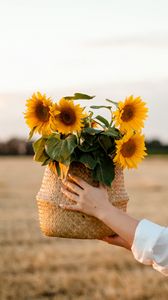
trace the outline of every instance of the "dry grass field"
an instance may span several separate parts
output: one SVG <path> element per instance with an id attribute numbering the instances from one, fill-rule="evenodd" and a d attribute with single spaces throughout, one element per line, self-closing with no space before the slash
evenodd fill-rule
<path id="1" fill-rule="evenodd" d="M 73 240 L 44 237 L 39 230 L 38 217 L 35 196 L 40 186 L 44 168 L 30 158 L 0 157 L 0 300 L 38 300 L 56 299 L 61 300 L 126 300 L 145 300 L 149 299 L 158 300 L 168 300 L 168 279 L 148 266 L 142 265 L 133 259 L 132 255 L 129 251 L 115 247 L 101 241 Z M 168 224 L 168 158 L 148 158 L 135 170 L 125 172 L 125 182 L 130 197 L 128 212 L 132 215 L 139 218 L 146 218 L 164 225 Z"/>

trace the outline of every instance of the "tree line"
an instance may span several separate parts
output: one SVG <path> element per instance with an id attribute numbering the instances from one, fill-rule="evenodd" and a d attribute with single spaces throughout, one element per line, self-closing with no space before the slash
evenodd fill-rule
<path id="1" fill-rule="evenodd" d="M 0 155 L 33 155 L 34 153 L 32 145 L 33 142 L 32 141 L 28 141 L 24 139 L 14 138 L 12 138 L 5 142 L 0 142 Z M 164 145 L 161 141 L 154 139 L 155 140 L 147 141 L 146 140 L 146 145 L 148 154 L 168 154 L 168 145 Z"/>
<path id="2" fill-rule="evenodd" d="M 5 142 L 0 142 L 0 155 L 32 155 L 34 154 L 32 144 L 32 142 L 28 142 L 27 140 L 16 138 L 12 138 Z"/>

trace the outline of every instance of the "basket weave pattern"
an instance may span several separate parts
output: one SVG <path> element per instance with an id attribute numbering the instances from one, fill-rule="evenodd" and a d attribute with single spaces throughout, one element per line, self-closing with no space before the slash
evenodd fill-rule
<path id="1" fill-rule="evenodd" d="M 36 197 L 39 211 L 39 218 L 41 230 L 44 234 L 48 236 L 69 238 L 90 239 L 98 239 L 115 233 L 112 230 L 99 220 L 96 218 L 77 211 L 64 210 L 58 206 L 61 203 L 65 204 L 74 203 L 68 199 L 61 191 L 61 180 L 56 174 L 52 172 L 48 165 L 45 170 L 43 178 L 41 187 Z M 128 196 L 125 190 L 124 183 L 124 178 L 122 169 L 116 166 L 115 171 L 115 178 L 112 183 L 112 187 L 106 187 L 108 192 L 110 202 L 113 205 L 124 211 L 126 211 L 127 204 L 128 200 Z M 90 170 L 80 163 L 71 163 L 69 171 L 72 174 L 80 177 L 90 184 L 94 186 L 99 186 L 98 182 L 94 181 L 91 175 Z"/>

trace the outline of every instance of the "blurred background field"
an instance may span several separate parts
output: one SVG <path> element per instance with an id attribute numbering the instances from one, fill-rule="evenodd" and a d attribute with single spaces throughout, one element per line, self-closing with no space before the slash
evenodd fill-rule
<path id="1" fill-rule="evenodd" d="M 40 186 L 44 168 L 33 161 L 31 157 L 15 156 L 17 157 L 5 156 L 0 158 L 0 299 L 23 300 L 37 299 L 41 300 L 50 299 L 67 300 L 74 299 L 93 300 L 106 299 L 110 300 L 117 299 L 132 300 L 159 299 L 166 300 L 168 295 L 168 283 L 166 278 L 148 266 L 142 265 L 135 261 L 131 253 L 126 250 L 115 247 L 101 241 L 93 240 L 74 240 L 44 237 L 40 232 L 38 220 L 38 214 L 35 197 Z M 125 171 L 125 181 L 130 200 L 127 211 L 132 215 L 139 218 L 148 218 L 163 225 L 168 225 L 168 213 L 167 209 L 168 193 L 168 156 L 153 156 L 147 158 L 137 170 Z"/>

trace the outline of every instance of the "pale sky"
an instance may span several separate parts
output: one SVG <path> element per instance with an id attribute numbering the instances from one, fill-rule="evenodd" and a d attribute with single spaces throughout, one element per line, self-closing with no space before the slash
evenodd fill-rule
<path id="1" fill-rule="evenodd" d="M 168 96 L 168 0 L 162 0 L 59 0 L 0 0 L 0 108 L 0 140 L 15 136 L 26 137 L 28 130 L 24 123 L 22 112 L 24 108 L 26 98 L 30 97 L 32 93 L 38 90 L 47 94 L 57 100 L 62 96 L 80 92 L 97 95 L 95 100 L 91 104 L 101 104 L 106 97 L 116 100 L 122 100 L 129 95 L 141 96 L 146 101 L 149 108 L 149 117 L 144 132 L 148 138 L 160 138 L 163 142 L 168 142 L 167 126 Z"/>

